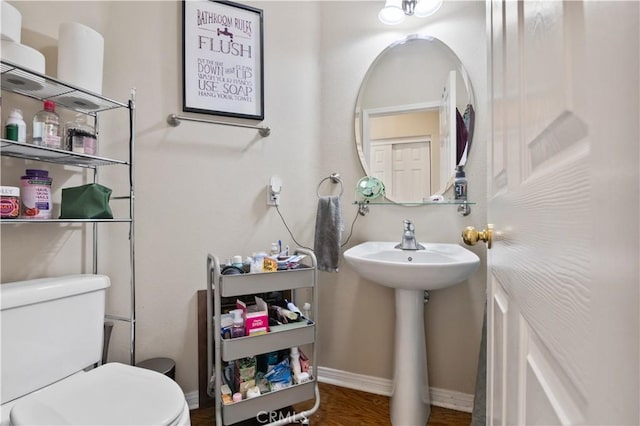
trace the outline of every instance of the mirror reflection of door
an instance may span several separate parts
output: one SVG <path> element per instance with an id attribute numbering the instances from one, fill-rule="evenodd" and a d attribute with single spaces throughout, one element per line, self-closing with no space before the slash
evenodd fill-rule
<path id="1" fill-rule="evenodd" d="M 456 72 L 451 70 L 447 80 L 444 84 L 440 109 L 440 181 L 444 186 L 450 177 L 454 174 L 455 170 L 457 153 L 457 136 L 456 127 L 457 123 L 456 108 Z"/>
<path id="2" fill-rule="evenodd" d="M 410 203 L 417 203 L 429 198 L 435 188 L 439 188 L 439 180 L 437 163 L 439 156 L 439 112 L 437 107 L 425 107 L 419 110 L 399 111 L 389 111 L 379 114 L 369 115 L 369 126 L 368 131 L 370 143 L 369 162 L 370 174 L 385 182 L 386 195 L 392 199 Z M 432 160 L 436 162 L 434 168 Z"/>

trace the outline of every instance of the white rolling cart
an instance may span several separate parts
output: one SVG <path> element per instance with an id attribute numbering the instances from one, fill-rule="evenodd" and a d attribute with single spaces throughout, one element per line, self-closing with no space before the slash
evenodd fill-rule
<path id="1" fill-rule="evenodd" d="M 317 261 L 313 252 L 303 249 L 297 249 L 296 254 L 304 254 L 310 263 L 301 268 L 271 272 L 251 273 L 235 275 L 222 275 L 220 260 L 214 255 L 207 255 L 207 370 L 209 385 L 206 392 L 215 399 L 216 425 L 228 425 L 251 418 L 255 418 L 262 413 L 270 426 L 283 425 L 293 423 L 309 424 L 309 417 L 319 408 L 320 400 L 315 367 L 310 381 L 230 404 L 223 404 L 221 396 L 222 376 L 222 363 L 256 355 L 303 345 L 312 345 L 313 349 L 310 356 L 311 365 L 315 366 L 317 362 L 316 345 L 318 301 L 317 292 Z M 269 292 L 302 289 L 311 288 L 313 320 L 301 327 L 270 332 L 266 334 L 229 339 L 223 339 L 220 331 L 222 297 L 234 297 Z M 315 403 L 311 409 L 274 419 L 266 414 L 315 398 Z"/>

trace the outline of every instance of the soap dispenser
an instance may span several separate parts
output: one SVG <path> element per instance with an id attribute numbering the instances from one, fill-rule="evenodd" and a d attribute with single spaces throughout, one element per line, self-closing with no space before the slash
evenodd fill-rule
<path id="1" fill-rule="evenodd" d="M 454 196 L 455 200 L 462 201 L 467 201 L 467 181 L 465 173 L 462 165 L 458 165 L 456 169 L 456 173 L 454 183 Z"/>

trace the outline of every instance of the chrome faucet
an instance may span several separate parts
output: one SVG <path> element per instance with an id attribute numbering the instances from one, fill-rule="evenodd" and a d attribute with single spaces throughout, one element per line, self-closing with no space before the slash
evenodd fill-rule
<path id="1" fill-rule="evenodd" d="M 420 244 L 416 241 L 415 234 L 415 227 L 411 220 L 404 220 L 404 230 L 401 243 L 395 246 L 395 248 L 406 250 L 416 250 L 425 249 L 425 247 Z"/>

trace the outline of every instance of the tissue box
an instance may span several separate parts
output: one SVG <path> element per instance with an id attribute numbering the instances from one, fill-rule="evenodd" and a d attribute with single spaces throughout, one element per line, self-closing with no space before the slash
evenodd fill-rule
<path id="1" fill-rule="evenodd" d="M 268 330 L 268 315 L 266 311 L 258 311 L 260 312 L 245 313 L 245 336 L 251 336 L 263 334 L 266 334 Z"/>
<path id="2" fill-rule="evenodd" d="M 268 329 L 268 312 L 266 303 L 258 297 L 256 297 L 256 305 L 254 305 L 247 307 L 245 303 L 237 299 L 236 306 L 238 309 L 242 309 L 245 328 L 245 336 L 253 336 L 267 333 Z"/>

